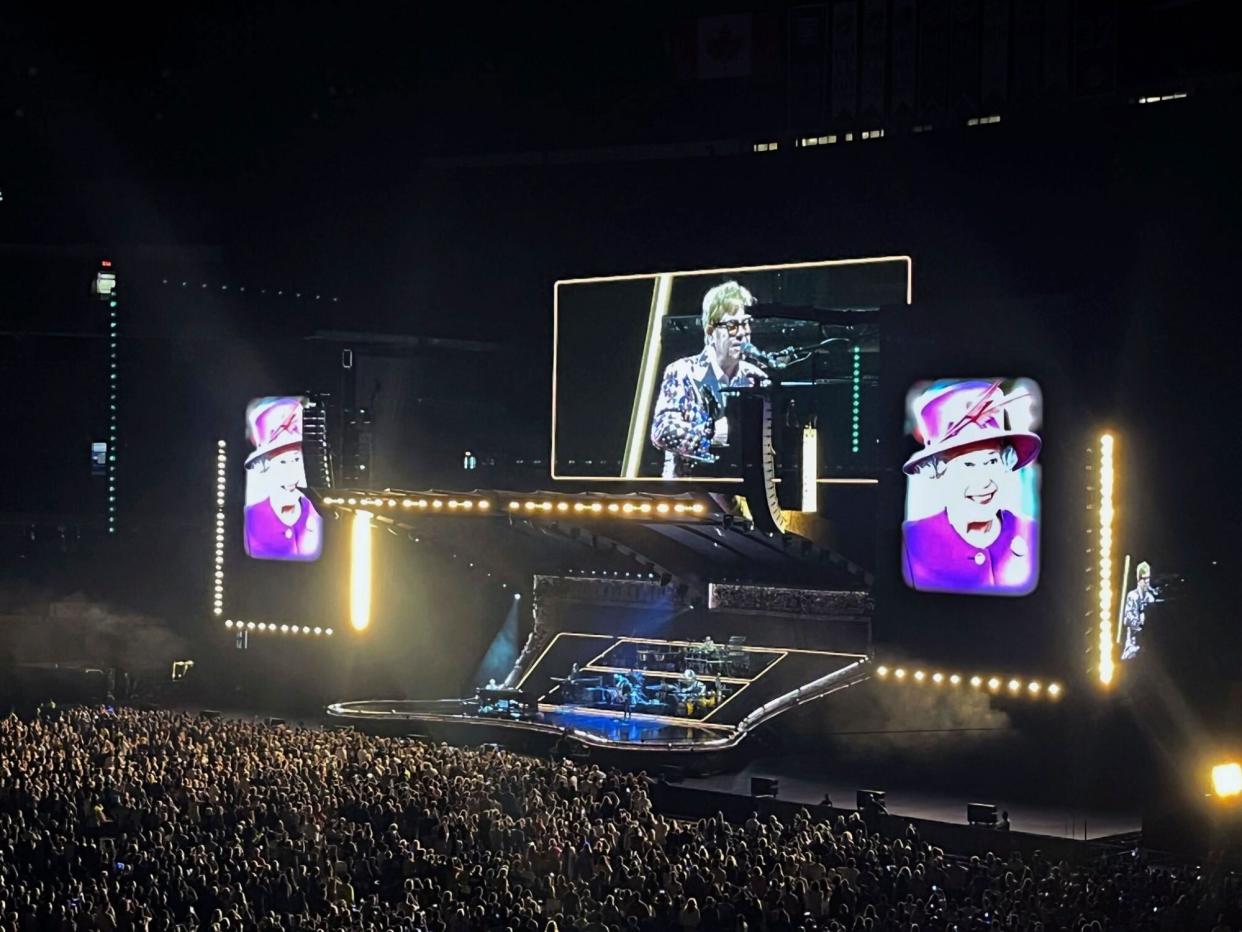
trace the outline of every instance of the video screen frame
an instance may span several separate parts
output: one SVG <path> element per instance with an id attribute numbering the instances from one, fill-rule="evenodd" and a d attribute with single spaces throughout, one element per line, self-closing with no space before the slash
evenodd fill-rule
<path id="1" fill-rule="evenodd" d="M 1042 449 L 1043 393 L 1035 379 L 948 377 L 917 382 L 906 392 L 904 436 L 919 447 L 910 452 L 901 468 L 906 480 L 901 539 L 902 577 L 907 587 L 917 592 L 973 596 L 1027 597 L 1038 588 L 1041 564 L 1040 535 L 1042 501 L 1040 455 Z"/>
<path id="2" fill-rule="evenodd" d="M 558 469 L 557 436 L 560 336 L 560 290 L 563 286 L 695 276 L 729 276 L 760 272 L 900 262 L 906 263 L 905 305 L 913 304 L 913 259 L 909 254 L 869 257 L 641 273 L 556 280 L 553 286 L 553 356 L 552 360 L 550 474 L 554 481 L 621 482 L 633 485 L 655 483 L 738 484 L 744 481 L 741 476 L 626 476 L 582 474 L 562 472 Z M 639 378 L 635 392 L 635 410 L 643 403 L 653 404 L 661 374 L 656 364 L 660 356 L 660 321 L 654 307 L 649 320 Z M 819 477 L 817 484 L 875 484 L 878 477 L 841 478 Z M 644 424 L 650 424 L 652 411 L 648 411 L 646 419 L 637 419 Z M 630 433 L 635 436 L 636 430 L 632 418 Z"/>
<path id="3" fill-rule="evenodd" d="M 244 463 L 244 508 L 243 531 L 245 552 L 251 559 L 287 562 L 316 562 L 323 552 L 324 520 L 306 493 L 307 481 L 304 457 L 303 418 L 307 400 L 304 396 L 264 396 L 251 399 L 246 409 L 248 452 Z M 290 523 L 285 516 L 286 512 L 295 519 Z"/>

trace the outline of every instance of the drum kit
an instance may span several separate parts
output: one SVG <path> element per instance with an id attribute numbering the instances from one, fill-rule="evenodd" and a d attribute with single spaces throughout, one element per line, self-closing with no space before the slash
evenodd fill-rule
<path id="1" fill-rule="evenodd" d="M 721 645 L 708 638 L 703 642 L 690 645 L 656 644 L 639 646 L 635 652 L 635 664 L 639 669 L 672 672 L 677 672 L 689 669 L 702 676 L 732 675 L 747 672 L 749 655 L 731 645 Z"/>
<path id="2" fill-rule="evenodd" d="M 687 658 L 687 648 L 683 646 L 669 645 L 654 645 L 647 647 L 639 647 L 636 652 L 636 662 L 640 668 L 648 670 L 660 670 L 671 671 L 683 669 Z"/>

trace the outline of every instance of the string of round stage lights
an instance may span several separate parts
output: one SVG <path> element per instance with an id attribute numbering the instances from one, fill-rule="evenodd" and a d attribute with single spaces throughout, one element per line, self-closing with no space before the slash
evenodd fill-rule
<path id="1" fill-rule="evenodd" d="M 1099 495 L 1098 518 L 1098 651 L 1098 681 L 1106 687 L 1112 684 L 1115 671 L 1112 602 L 1112 559 L 1114 504 L 1114 437 L 1106 432 L 1100 437 L 1098 477 Z"/>
<path id="2" fill-rule="evenodd" d="M 108 387 L 108 439 L 105 454 L 107 458 L 105 470 L 107 491 L 107 534 L 116 535 L 118 508 L 117 483 L 119 400 L 119 374 L 118 361 L 119 315 L 115 273 L 111 260 L 101 260 L 101 272 L 97 274 L 97 284 L 101 277 L 109 276 L 113 286 L 109 291 L 101 292 L 101 297 L 107 297 L 109 307 L 108 324 L 108 358 L 109 364 Z"/>
<path id="3" fill-rule="evenodd" d="M 217 443 L 216 509 L 215 522 L 215 540 L 213 574 L 213 615 L 217 617 L 223 614 L 224 584 L 224 567 L 227 471 L 227 442 L 221 438 Z"/>
<path id="4" fill-rule="evenodd" d="M 217 284 L 202 282 L 197 287 L 198 292 L 206 290 L 242 294 L 281 297 L 291 297 L 296 300 L 303 299 L 319 301 L 324 300 L 334 303 L 339 303 L 340 299 L 336 296 L 325 297 L 322 293 L 314 293 L 309 290 L 305 291 L 294 289 L 247 288 L 245 285 L 232 287 L 226 284 Z M 182 288 L 191 289 L 195 287 L 193 283 L 188 280 L 178 282 L 163 278 L 161 284 L 167 286 L 178 286 Z"/>
<path id="5" fill-rule="evenodd" d="M 1011 696 L 1025 696 L 1030 699 L 1047 698 L 1055 701 L 1062 697 L 1064 690 L 1059 682 L 1044 683 L 1037 679 L 1028 680 L 1013 676 L 1007 678 L 997 675 L 984 676 L 979 674 L 967 675 L 958 673 L 928 672 L 920 668 L 908 669 L 904 666 L 878 665 L 875 674 L 880 680 L 909 685 L 959 688 L 964 685 L 975 691 L 987 690 L 991 694 L 1007 693 Z"/>
<path id="6" fill-rule="evenodd" d="M 335 629 L 331 627 L 300 625 L 284 623 L 247 621 L 239 619 L 226 619 L 224 623 L 226 628 L 240 631 L 264 633 L 277 633 L 291 635 L 334 636 Z"/>

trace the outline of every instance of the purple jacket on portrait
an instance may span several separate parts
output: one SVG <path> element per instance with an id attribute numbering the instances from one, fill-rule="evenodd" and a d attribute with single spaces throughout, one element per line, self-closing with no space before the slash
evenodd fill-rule
<path id="1" fill-rule="evenodd" d="M 299 499 L 302 513 L 293 525 L 288 525 L 277 516 L 269 498 L 245 508 L 245 545 L 248 556 L 259 559 L 299 561 L 313 561 L 318 559 L 322 550 L 322 520 L 309 500 L 303 497 Z"/>
<path id="2" fill-rule="evenodd" d="M 986 548 L 973 547 L 957 533 L 944 512 L 903 524 L 903 573 L 906 583 L 916 590 L 978 594 L 1026 595 L 1035 589 L 1038 579 L 1039 527 L 1036 521 L 1000 510 L 1001 530 L 996 540 Z"/>

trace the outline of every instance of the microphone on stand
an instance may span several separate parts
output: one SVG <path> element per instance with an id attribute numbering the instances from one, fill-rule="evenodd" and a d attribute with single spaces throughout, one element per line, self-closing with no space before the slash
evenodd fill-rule
<path id="1" fill-rule="evenodd" d="M 750 341 L 742 343 L 741 352 L 744 357 L 765 367 L 777 369 L 784 368 L 787 364 L 779 354 L 769 354 L 755 347 Z"/>

